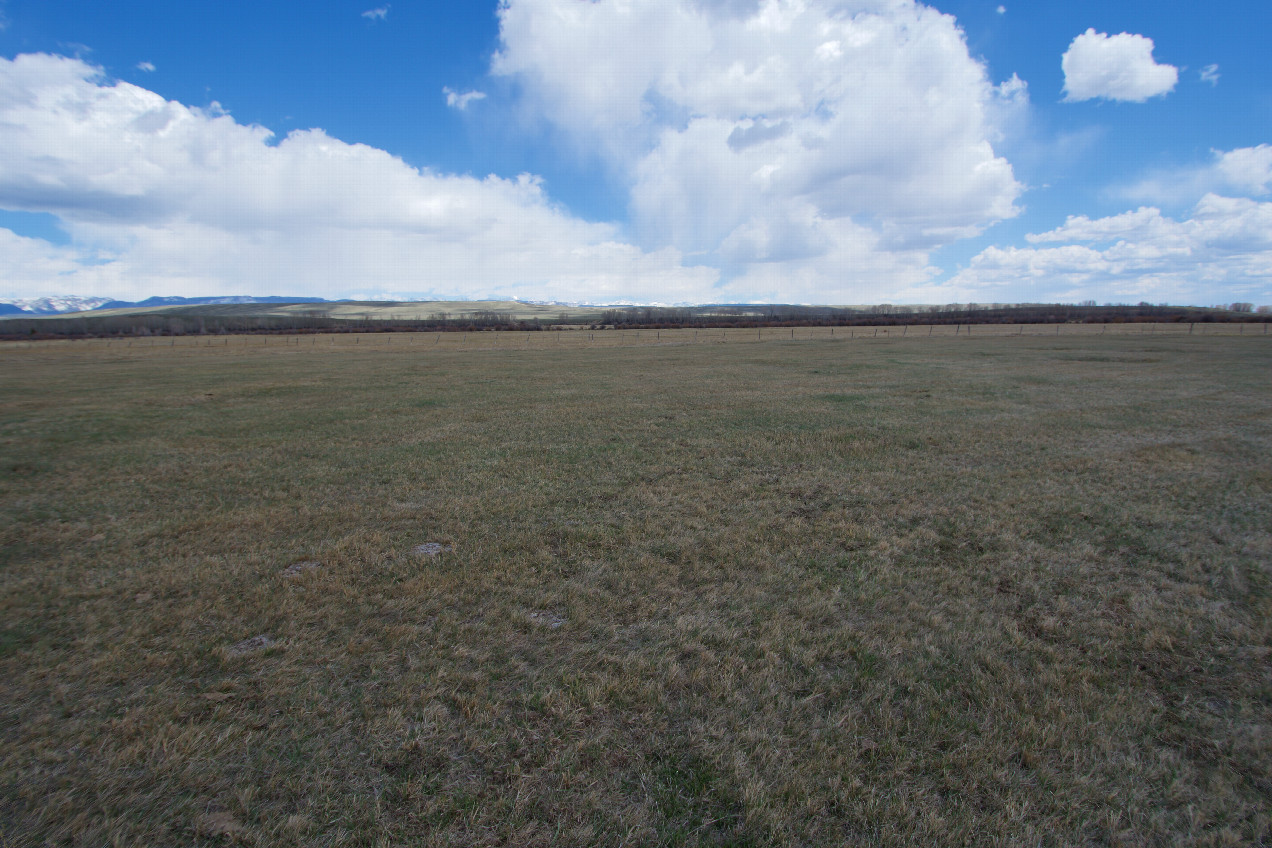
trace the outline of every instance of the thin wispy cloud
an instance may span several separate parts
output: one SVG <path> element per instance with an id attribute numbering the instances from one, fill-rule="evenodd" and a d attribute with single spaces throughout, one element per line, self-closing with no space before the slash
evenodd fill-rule
<path id="1" fill-rule="evenodd" d="M 1272 194 L 1272 145 L 1264 144 L 1227 150 L 1212 150 L 1210 162 L 1150 170 L 1132 182 L 1110 188 L 1105 194 L 1112 200 L 1179 206 L 1189 204 L 1210 193 L 1230 197 L 1262 198 Z"/>
<path id="2" fill-rule="evenodd" d="M 149 73 L 156 71 L 156 66 L 152 63 L 148 61 L 141 61 L 134 67 L 138 70 Z"/>
<path id="3" fill-rule="evenodd" d="M 64 42 L 60 44 L 61 48 L 77 59 L 86 60 L 93 52 L 93 48 L 85 44 L 74 42 Z"/>
<path id="4" fill-rule="evenodd" d="M 444 87 L 443 91 L 446 97 L 447 106 L 462 111 L 466 109 L 470 102 L 483 99 L 487 96 L 484 92 L 474 90 L 462 93 L 457 92 L 448 87 Z"/>
<path id="5" fill-rule="evenodd" d="M 389 4 L 383 6 L 367 10 L 361 13 L 361 16 L 372 21 L 380 21 L 385 20 L 391 8 Z"/>
<path id="6" fill-rule="evenodd" d="M 1199 72 L 1199 77 L 1201 81 L 1210 83 L 1213 86 L 1217 85 L 1220 75 L 1218 71 L 1219 64 L 1210 64 L 1203 67 Z"/>

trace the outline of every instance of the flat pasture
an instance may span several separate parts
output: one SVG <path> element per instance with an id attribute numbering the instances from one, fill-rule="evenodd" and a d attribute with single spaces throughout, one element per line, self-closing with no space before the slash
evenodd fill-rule
<path id="1" fill-rule="evenodd" d="M 1036 327 L 881 328 L 181 337 L 0 344 L 0 845 L 1132 845 L 1259 845 L 1272 839 L 1272 338 L 1232 325 Z"/>

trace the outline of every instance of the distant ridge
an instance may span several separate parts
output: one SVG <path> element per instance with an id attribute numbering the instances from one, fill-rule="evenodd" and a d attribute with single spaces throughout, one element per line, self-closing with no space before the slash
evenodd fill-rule
<path id="1" fill-rule="evenodd" d="M 236 304 L 255 303 L 271 304 L 276 303 L 314 303 L 327 302 L 322 297 L 276 296 L 219 296 L 205 297 L 153 296 L 142 301 L 132 302 L 112 300 L 92 308 L 96 310 L 178 305 Z"/>

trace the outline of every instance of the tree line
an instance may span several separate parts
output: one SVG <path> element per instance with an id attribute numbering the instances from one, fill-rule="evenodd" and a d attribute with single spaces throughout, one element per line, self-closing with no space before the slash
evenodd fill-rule
<path id="1" fill-rule="evenodd" d="M 219 334 L 274 334 L 368 332 L 544 331 L 558 329 L 704 329 L 829 326 L 893 326 L 923 324 L 1175 323 L 1272 322 L 1272 309 L 1244 303 L 1208 308 L 1148 304 L 952 304 L 920 307 L 883 304 L 867 307 L 846 307 L 783 305 L 719 305 L 684 307 L 615 307 L 587 317 L 521 318 L 506 312 L 482 311 L 456 316 L 441 311 L 415 318 L 375 318 L 373 313 L 339 318 L 316 310 L 284 315 L 254 315 L 238 310 L 198 309 L 125 315 L 26 318 L 14 317 L 0 319 L 0 339 L 29 339 L 175 336 Z"/>
<path id="2" fill-rule="evenodd" d="M 1114 304 L 1098 305 L 1089 302 L 1082 304 L 949 304 L 941 306 L 901 306 L 884 304 L 868 307 L 837 307 L 781 305 L 738 305 L 674 308 L 634 307 L 607 310 L 602 314 L 600 326 L 636 329 L 793 327 L 802 326 L 875 326 L 981 324 L 1131 323 L 1262 322 L 1272 320 L 1271 310 L 1254 311 L 1250 304 L 1233 304 L 1233 308 L 1186 307 L 1141 303 L 1136 305 Z"/>

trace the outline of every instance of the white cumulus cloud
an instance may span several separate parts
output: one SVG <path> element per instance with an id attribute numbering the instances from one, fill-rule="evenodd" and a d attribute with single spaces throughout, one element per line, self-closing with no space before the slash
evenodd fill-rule
<path id="1" fill-rule="evenodd" d="M 1062 56 L 1062 67 L 1065 77 L 1065 100 L 1071 102 L 1100 98 L 1111 100 L 1139 102 L 1170 92 L 1177 84 L 1178 72 L 1174 66 L 1156 63 L 1152 55 L 1155 43 L 1148 37 L 1124 32 L 1113 36 L 1090 29 L 1076 37 Z"/>
<path id="2" fill-rule="evenodd" d="M 1263 195 L 1272 191 L 1272 145 L 1262 144 L 1255 147 L 1239 148 L 1229 151 L 1212 151 L 1216 158 L 1213 168 L 1225 184 L 1244 192 L 1257 195 Z"/>
<path id="3" fill-rule="evenodd" d="M 947 283 L 951 290 L 977 293 L 982 300 L 996 300 L 995 291 L 1020 292 L 1023 284 L 1034 296 L 1020 299 L 1073 302 L 1087 299 L 1130 301 L 1145 299 L 1178 303 L 1209 303 L 1234 297 L 1260 303 L 1272 302 L 1272 202 L 1207 194 L 1182 218 L 1171 218 L 1152 206 L 1103 218 L 1071 217 L 1059 228 L 1026 237 L 1031 247 L 987 247 Z"/>
<path id="4" fill-rule="evenodd" d="M 927 278 L 929 250 L 981 232 L 993 222 L 1016 215 L 1020 187 L 1009 163 L 992 149 L 1001 113 L 1027 106 L 1027 91 L 1019 79 L 997 88 L 971 55 L 954 18 L 912 0 L 857 0 L 850 2 L 799 0 L 594 0 L 507 0 L 499 7 L 501 42 L 491 71 L 517 79 L 531 109 L 581 150 L 600 154 L 628 183 L 633 227 L 645 247 L 670 247 L 723 269 L 738 297 L 856 302 L 877 299 L 879 287 Z"/>
<path id="5" fill-rule="evenodd" d="M 76 261 L 80 258 L 74 250 L 49 243 L 41 239 L 20 236 L 7 229 L 0 228 L 0 298 L 11 302 L 34 294 L 47 295 L 55 293 L 49 286 L 50 281 L 75 277 L 79 272 L 93 270 Z"/>
<path id="6" fill-rule="evenodd" d="M 614 225 L 579 221 L 549 201 L 539 180 L 526 174 L 516 178 L 451 176 L 414 168 L 384 151 L 331 138 L 320 130 L 295 131 L 274 144 L 268 129 L 238 123 L 228 114 L 188 107 L 131 84 L 104 80 L 99 69 L 80 60 L 48 55 L 21 55 L 0 66 L 0 209 L 54 213 L 72 238 L 65 248 L 0 229 L 0 271 L 11 296 L 27 297 L 76 291 L 126 298 L 158 294 L 278 293 L 335 296 L 508 296 L 608 302 L 622 298 L 652 300 L 712 300 L 717 273 L 711 268 L 685 267 L 675 247 L 644 251 L 626 242 Z"/>

